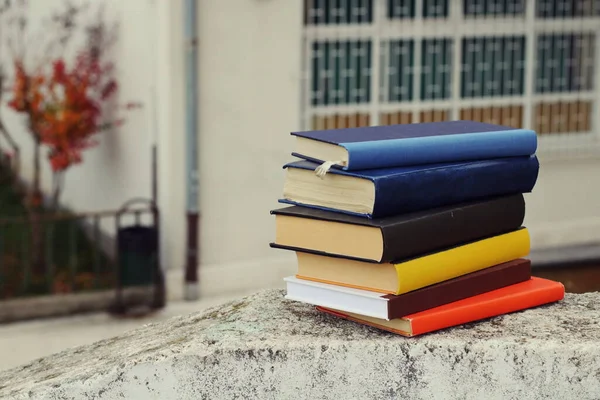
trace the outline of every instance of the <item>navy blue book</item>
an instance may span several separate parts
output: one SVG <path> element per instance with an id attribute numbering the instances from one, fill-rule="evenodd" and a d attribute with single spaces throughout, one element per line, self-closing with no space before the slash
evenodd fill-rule
<path id="1" fill-rule="evenodd" d="M 352 172 L 334 169 L 321 178 L 314 173 L 319 164 L 309 161 L 301 161 L 285 164 L 286 174 L 283 197 L 278 202 L 373 218 L 380 218 L 498 196 L 531 192 L 538 177 L 539 163 L 535 155 L 532 156 L 501 158 L 497 159 L 463 162 L 443 163 L 384 169 L 373 169 L 356 172 Z"/>
<path id="2" fill-rule="evenodd" d="M 296 157 L 320 163 L 328 163 L 327 169 L 332 166 L 350 171 L 447 162 L 478 160 L 509 157 L 527 156 L 535 154 L 537 147 L 537 137 L 535 131 L 472 121 L 448 121 L 439 122 L 339 129 L 290 133 L 297 137 L 295 151 L 291 154 Z"/>

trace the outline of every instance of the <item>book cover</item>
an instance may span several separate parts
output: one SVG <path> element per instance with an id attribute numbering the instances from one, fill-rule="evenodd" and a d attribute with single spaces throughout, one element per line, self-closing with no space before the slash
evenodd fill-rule
<path id="1" fill-rule="evenodd" d="M 303 188 L 308 192 L 321 193 L 326 185 L 341 206 L 336 207 L 325 206 L 316 198 L 294 198 L 294 193 L 284 193 L 281 203 L 310 207 L 372 218 L 379 218 L 411 212 L 425 210 L 448 205 L 506 195 L 531 192 L 538 178 L 539 164 L 537 156 L 529 156 L 467 162 L 447 163 L 385 169 L 375 169 L 356 172 L 351 172 L 334 169 L 329 172 L 324 180 L 312 173 L 305 177 Z M 349 177 L 369 182 L 374 186 L 374 198 L 371 206 L 354 212 L 349 208 L 344 208 L 344 188 L 340 189 L 339 193 L 335 192 L 337 177 Z M 299 161 L 287 164 L 283 168 L 314 171 L 319 165 L 309 161 Z"/>
<path id="2" fill-rule="evenodd" d="M 402 317 L 514 284 L 526 281 L 531 278 L 530 260 L 519 259 L 494 266 L 398 296 L 328 284 L 304 280 L 293 277 L 283 278 L 287 286 L 286 298 L 292 300 L 372 317 L 389 320 Z"/>
<path id="3" fill-rule="evenodd" d="M 523 310 L 559 301 L 564 298 L 564 287 L 561 283 L 541 278 L 533 277 L 527 281 L 508 286 L 424 311 L 388 321 L 318 306 L 318 310 L 341 318 L 371 326 L 404 336 L 416 336 L 437 331 L 443 329 Z"/>
<path id="4" fill-rule="evenodd" d="M 342 147 L 347 154 L 344 165 L 338 165 L 345 170 L 352 171 L 445 162 L 486 159 L 533 155 L 537 147 L 537 137 L 535 131 L 473 121 L 447 121 L 438 122 L 352 128 L 302 132 L 293 132 L 292 135 L 301 138 Z M 336 161 L 321 159 L 313 155 L 294 152 L 294 156 L 319 162 Z"/>
<path id="5" fill-rule="evenodd" d="M 289 250 L 310 252 L 323 255 L 337 255 L 359 260 L 390 262 L 417 256 L 487 237 L 509 232 L 518 229 L 523 223 L 525 212 L 525 202 L 522 194 L 515 194 L 421 211 L 376 219 L 370 219 L 334 212 L 305 207 L 293 206 L 270 211 L 277 217 L 276 230 L 276 240 L 270 247 Z M 295 221 L 281 223 L 280 218 L 293 218 Z M 372 229 L 368 232 L 363 229 L 355 229 L 355 225 Z"/>
<path id="6" fill-rule="evenodd" d="M 530 250 L 530 237 L 527 228 L 522 228 L 515 231 L 480 240 L 411 259 L 384 264 L 380 263 L 358 261 L 340 257 L 321 256 L 297 251 L 298 263 L 297 278 L 330 284 L 343 286 L 388 294 L 400 295 L 496 265 L 527 256 Z"/>

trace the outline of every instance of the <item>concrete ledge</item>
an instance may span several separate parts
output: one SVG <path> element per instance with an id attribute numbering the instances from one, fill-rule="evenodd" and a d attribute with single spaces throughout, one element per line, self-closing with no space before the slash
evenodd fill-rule
<path id="1" fill-rule="evenodd" d="M 199 314 L 176 318 L 165 323 L 149 325 L 121 336 L 64 352 L 0 374 L 0 399 L 152 399 L 221 399 L 244 398 L 277 399 L 368 399 L 372 398 L 449 399 L 600 399 L 600 293 L 567 296 L 560 303 L 451 329 L 417 338 L 404 338 L 317 313 L 312 307 L 284 300 L 282 290 L 268 290 Z"/>
<path id="2" fill-rule="evenodd" d="M 297 268 L 297 260 L 294 253 L 281 251 L 281 256 L 233 263 L 213 264 L 199 266 L 199 290 L 201 299 L 222 296 L 226 294 L 236 294 L 242 292 L 246 293 L 266 289 L 281 289 L 285 287 L 283 277 L 294 274 Z M 180 301 L 184 299 L 183 293 L 185 272 L 183 268 L 175 268 L 167 270 L 166 277 L 168 301 Z M 228 279 L 233 275 L 237 279 Z M 259 275 L 262 279 L 255 279 Z"/>
<path id="3" fill-rule="evenodd" d="M 545 268 L 562 267 L 566 265 L 600 264 L 600 243 L 590 243 L 581 245 L 567 246 L 559 246 L 545 249 L 533 250 L 528 257 L 532 263 L 532 268 Z"/>

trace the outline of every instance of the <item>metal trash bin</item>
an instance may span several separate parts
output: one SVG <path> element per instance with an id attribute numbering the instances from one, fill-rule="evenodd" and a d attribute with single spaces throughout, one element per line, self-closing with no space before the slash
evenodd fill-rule
<path id="1" fill-rule="evenodd" d="M 164 307 L 166 299 L 164 276 L 160 265 L 158 209 L 153 201 L 142 199 L 133 199 L 123 205 L 117 214 L 116 221 L 117 236 L 116 241 L 116 299 L 109 309 L 112 314 L 127 314 L 130 309 L 134 308 L 138 309 L 145 308 L 152 310 Z M 135 216 L 135 224 L 125 227 L 121 226 L 122 217 L 127 214 Z M 140 220 L 143 213 L 151 213 L 153 222 L 149 225 L 142 224 Z M 132 207 L 137 203 L 141 202 L 147 203 L 149 207 L 142 209 Z M 127 297 L 123 292 L 127 289 Z"/>
<path id="2" fill-rule="evenodd" d="M 154 276 L 156 268 L 158 251 L 158 231 L 156 227 L 150 226 L 136 225 L 119 229 L 117 236 L 117 245 L 119 268 L 119 279 L 122 287 L 126 287 L 150 285 L 154 282 Z"/>

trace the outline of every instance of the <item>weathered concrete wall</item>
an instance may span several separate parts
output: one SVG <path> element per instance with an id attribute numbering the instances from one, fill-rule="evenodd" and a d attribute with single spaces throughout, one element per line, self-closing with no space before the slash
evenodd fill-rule
<path id="1" fill-rule="evenodd" d="M 0 301 L 0 324 L 29 320 L 78 314 L 106 311 L 115 300 L 115 290 L 105 290 L 85 293 L 73 293 L 57 295 L 36 296 Z M 129 306 L 146 305 L 150 303 L 155 289 L 150 286 L 124 288 L 122 292 L 123 302 Z M 0 344 L 0 358 L 2 356 Z"/>
<path id="2" fill-rule="evenodd" d="M 283 292 L 275 290 L 260 293 L 199 314 L 174 319 L 166 323 L 150 325 L 116 338 L 64 352 L 0 374 L 0 398 L 5 399 L 231 399 L 235 398 L 284 399 L 384 399 L 390 398 L 423 399 L 599 399 L 600 395 L 600 293 L 568 296 L 560 303 L 464 326 L 417 338 L 404 338 L 317 313 L 312 307 L 283 300 Z"/>

